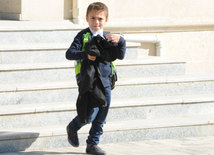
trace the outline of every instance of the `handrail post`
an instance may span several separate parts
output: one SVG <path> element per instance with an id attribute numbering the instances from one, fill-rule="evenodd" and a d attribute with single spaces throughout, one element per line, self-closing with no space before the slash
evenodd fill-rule
<path id="1" fill-rule="evenodd" d="M 142 42 L 147 43 L 154 43 L 156 47 L 156 55 L 158 56 L 162 56 L 162 44 L 160 40 L 159 40 L 157 36 L 143 35 L 125 34 L 127 35 L 124 35 L 124 39 L 125 37 L 126 41 L 133 42 L 144 43 Z"/>

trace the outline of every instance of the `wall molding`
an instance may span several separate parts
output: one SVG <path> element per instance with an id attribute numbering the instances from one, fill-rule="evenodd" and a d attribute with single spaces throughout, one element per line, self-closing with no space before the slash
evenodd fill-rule
<path id="1" fill-rule="evenodd" d="M 151 33 L 155 32 L 159 33 L 172 32 L 180 32 L 199 31 L 213 31 L 214 29 L 214 19 L 206 18 L 202 19 L 204 20 L 192 18 L 184 19 L 180 19 L 160 18 L 153 18 L 149 19 L 139 18 L 134 18 L 132 19 L 120 19 L 112 21 L 109 21 L 106 26 L 106 29 L 113 31 L 120 31 L 128 33 L 140 33 L 138 32 L 147 33 Z"/>
<path id="2" fill-rule="evenodd" d="M 183 25 L 175 26 L 171 25 L 167 26 L 107 26 L 105 29 L 108 31 L 112 32 L 129 33 L 161 33 L 178 32 L 185 32 L 202 31 L 214 31 L 214 24 L 212 25 Z"/>

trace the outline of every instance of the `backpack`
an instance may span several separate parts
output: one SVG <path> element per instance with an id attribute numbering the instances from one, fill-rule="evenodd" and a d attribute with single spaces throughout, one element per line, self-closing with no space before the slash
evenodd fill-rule
<path id="1" fill-rule="evenodd" d="M 114 61 L 110 62 L 112 73 L 111 71 L 110 79 L 111 85 L 111 89 L 114 89 L 115 87 L 115 83 L 117 80 L 117 73 L 116 66 Z M 80 80 L 80 73 L 82 60 L 79 60 L 75 61 L 75 71 L 77 83 L 79 86 Z M 84 34 L 83 41 L 83 43 L 82 52 L 86 51 L 85 50 L 85 45 L 89 40 L 91 37 L 91 36 L 90 32 L 86 32 L 88 33 Z"/>

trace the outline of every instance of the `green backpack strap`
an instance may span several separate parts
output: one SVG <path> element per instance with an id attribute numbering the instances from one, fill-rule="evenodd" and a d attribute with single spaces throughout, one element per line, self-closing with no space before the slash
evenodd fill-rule
<path id="1" fill-rule="evenodd" d="M 114 69 L 116 72 L 116 68 L 115 61 L 114 61 L 110 62 L 110 63 L 112 70 L 111 75 L 115 74 L 114 73 Z"/>
<path id="2" fill-rule="evenodd" d="M 83 44 L 82 51 L 85 51 L 85 45 L 89 40 L 90 37 L 91 39 L 91 35 L 90 32 L 87 32 L 84 36 L 83 40 Z"/>
<path id="3" fill-rule="evenodd" d="M 111 84 L 111 89 L 114 89 L 115 87 L 115 83 L 117 80 L 117 73 L 116 68 L 115 61 L 111 61 L 113 62 L 110 62 L 111 67 L 111 71 L 112 71 L 110 76 Z"/>
<path id="4" fill-rule="evenodd" d="M 86 51 L 85 50 L 85 45 L 89 40 L 90 37 L 91 39 L 91 35 L 90 32 L 87 32 L 84 36 L 83 41 L 82 52 Z M 75 71 L 76 77 L 80 72 L 81 68 L 81 64 L 82 60 L 77 60 L 75 66 Z"/>

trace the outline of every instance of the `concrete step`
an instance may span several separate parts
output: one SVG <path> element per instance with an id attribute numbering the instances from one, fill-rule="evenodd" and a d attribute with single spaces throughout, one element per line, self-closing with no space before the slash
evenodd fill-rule
<path id="1" fill-rule="evenodd" d="M 187 117 L 178 117 L 159 119 L 140 119 L 120 121 L 108 122 L 104 127 L 104 134 L 101 139 L 101 143 L 111 143 L 120 142 L 135 141 L 151 139 L 162 139 L 191 137 L 204 136 L 214 136 L 214 115 L 209 115 L 199 116 L 195 116 Z M 18 128 L 9 130 L 6 129 L 0 133 L 0 152 L 9 152 L 29 150 L 43 150 L 48 148 L 52 148 L 69 147 L 68 143 L 65 129 L 66 125 L 56 125 L 54 126 L 38 127 L 19 129 Z M 80 145 L 85 145 L 85 141 L 87 137 L 90 126 L 84 126 L 79 132 Z"/>
<path id="2" fill-rule="evenodd" d="M 164 96 L 187 95 L 198 95 L 205 94 L 214 93 L 214 76 L 208 76 L 206 75 L 202 76 L 187 75 L 183 76 L 179 76 L 157 77 L 144 77 L 120 78 L 117 84 L 115 89 L 112 93 L 112 98 L 124 98 L 145 97 Z M 68 82 L 56 82 L 34 83 L 1 84 L 0 93 L 1 105 L 10 104 L 40 103 L 61 102 L 68 102 L 76 99 L 78 95 L 78 91 L 77 87 L 76 82 Z"/>
<path id="3" fill-rule="evenodd" d="M 66 61 L 65 54 L 66 50 L 70 47 L 72 41 L 71 41 L 67 43 L 66 42 L 60 43 L 31 43 L 22 45 L 18 44 L 8 44 L 10 45 L 5 44 L 0 46 L 0 60 L 1 64 L 12 64 L 41 63 L 52 63 L 61 62 L 61 63 Z M 138 43 L 127 43 L 127 49 L 125 59 L 130 59 L 137 58 L 138 54 L 138 47 L 141 45 Z"/>
<path id="4" fill-rule="evenodd" d="M 180 75 L 184 75 L 185 73 L 185 62 L 182 60 L 170 60 L 159 57 L 145 56 L 147 57 L 142 57 L 138 59 L 125 60 L 119 61 L 121 60 L 116 61 L 118 76 L 122 78 L 123 77 L 127 77 L 146 76 L 161 76 Z"/>
<path id="5" fill-rule="evenodd" d="M 0 67 L 0 79 L 1 83 L 21 83 L 40 82 L 48 82 L 67 81 L 72 81 L 75 83 L 76 81 L 74 67 L 74 62 L 70 62 L 65 60 L 64 64 L 60 62 L 56 63 L 41 63 L 21 64 L 1 64 Z"/>
<path id="6" fill-rule="evenodd" d="M 212 75 L 181 75 L 179 76 L 175 76 L 151 77 L 147 77 L 123 78 L 119 79 L 118 83 L 117 84 L 117 89 L 114 90 L 113 96 L 118 97 L 125 97 L 123 98 L 136 97 L 165 96 L 182 95 L 186 95 L 201 94 L 212 93 L 214 90 L 214 76 Z"/>
<path id="7" fill-rule="evenodd" d="M 61 56 L 57 57 L 62 53 L 62 51 L 68 48 L 76 35 L 79 31 L 87 27 L 86 25 L 84 26 L 75 25 L 70 22 L 28 22 L 16 23 L 16 26 L 13 25 L 14 22 L 1 22 L 0 27 L 0 51 L 2 56 L 1 61 L 3 63 L 13 63 L 17 61 L 18 63 L 29 62 L 29 61 L 34 62 L 32 61 L 38 62 L 38 60 L 45 61 L 57 60 L 61 59 L 63 60 Z M 136 58 L 137 54 L 136 47 L 140 47 L 140 43 L 127 43 L 127 51 L 126 58 Z M 10 59 L 14 57 L 20 59 Z M 64 53 L 63 56 L 64 58 Z"/>
<path id="8" fill-rule="evenodd" d="M 211 155 L 213 154 L 213 150 L 214 136 L 204 136 L 200 137 L 189 137 L 173 139 L 148 140 L 136 141 L 124 142 L 105 144 L 99 144 L 100 147 L 107 152 L 108 155 L 143 155 L 141 154 L 150 155 Z M 25 154 L 34 155 L 39 155 L 46 154 L 53 155 L 58 154 L 69 155 L 74 154 L 85 155 L 85 151 L 86 147 L 85 145 L 77 148 L 71 147 L 56 148 L 50 149 L 28 151 L 12 153 L 4 153 L 0 155 L 27 155 Z"/>
<path id="9" fill-rule="evenodd" d="M 12 63 L 47 62 L 54 61 L 52 60 L 59 61 L 64 61 L 64 55 L 63 51 L 68 49 L 74 38 L 79 31 L 89 26 L 86 25 L 82 26 L 73 24 L 73 23 L 68 21 L 58 22 L 30 22 L 25 21 L 21 22 L 16 22 L 6 21 L 4 22 L 0 21 L 0 49 L 1 63 Z M 137 58 L 137 49 L 140 45 L 140 43 L 127 43 L 127 51 L 126 58 Z"/>
<path id="10" fill-rule="evenodd" d="M 57 30 L 53 28 L 54 29 L 38 29 L 40 28 L 33 30 L 26 30 L 28 29 L 22 30 L 12 30 L 14 31 L 7 30 L 9 31 L 4 30 L 0 31 L 0 39 L 1 37 L 0 44 L 1 45 L 0 47 L 5 47 L 5 45 L 24 45 L 28 44 L 45 43 L 50 43 L 52 44 L 57 43 L 55 44 L 62 43 L 71 43 L 73 39 L 80 30 L 72 28 L 68 29 L 57 29 Z M 7 46 L 10 47 L 12 46 Z"/>
<path id="11" fill-rule="evenodd" d="M 66 58 L 65 57 L 65 53 L 68 48 L 69 48 L 71 43 L 52 44 L 42 43 L 44 44 L 39 43 L 35 44 L 17 45 L 3 45 L 6 47 L 1 47 L 0 50 L 1 64 L 18 64 L 37 63 L 65 62 Z"/>
<path id="12" fill-rule="evenodd" d="M 19 64 L 0 64 L 0 79 L 1 83 L 14 83 L 35 82 L 68 81 L 75 81 L 74 65 L 74 61 L 66 61 L 66 59 L 64 63 L 59 62 L 57 63 L 41 63 Z M 176 60 L 171 61 L 154 58 L 146 57 L 147 58 L 128 60 L 121 60 L 123 61 L 117 60 L 116 62 L 118 74 L 118 77 L 122 77 L 143 76 L 160 76 L 177 75 L 181 75 L 185 73 L 185 62 Z"/>
<path id="13" fill-rule="evenodd" d="M 120 99 L 112 99 L 111 107 L 108 116 L 107 121 L 121 120 L 122 117 L 124 121 L 125 120 L 146 119 L 171 118 L 176 117 L 196 115 L 200 116 L 208 114 L 214 114 L 214 94 L 208 94 L 204 95 L 196 95 L 161 97 L 142 98 Z M 76 101 L 67 102 L 51 103 L 30 104 L 10 105 L 4 105 L 0 106 L 0 123 L 1 125 L 0 130 L 15 128 L 25 128 L 36 126 L 44 127 L 48 125 L 63 124 L 68 124 L 76 115 Z"/>
<path id="14" fill-rule="evenodd" d="M 62 30 L 66 31 L 71 30 L 79 30 L 83 29 L 88 25 L 82 25 L 74 24 L 70 21 L 66 20 L 62 21 L 23 21 L 5 20 L 1 20 L 0 23 L 0 32 L 25 32 L 30 31 L 28 32 L 35 31 L 54 31 L 52 30 L 58 31 Z"/>

